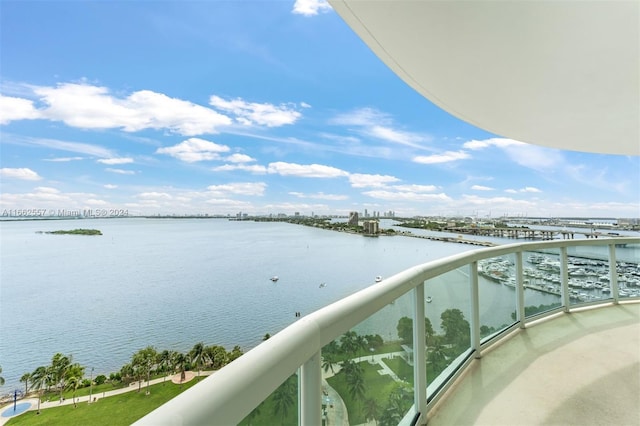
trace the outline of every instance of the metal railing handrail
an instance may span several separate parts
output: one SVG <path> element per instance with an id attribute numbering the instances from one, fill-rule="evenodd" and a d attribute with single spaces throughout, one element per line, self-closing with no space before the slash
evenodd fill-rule
<path id="1" fill-rule="evenodd" d="M 181 424 L 237 424 L 244 418 L 290 376 L 311 359 L 319 356 L 321 348 L 392 302 L 426 281 L 448 272 L 484 259 L 527 251 L 584 246 L 613 246 L 625 244 L 640 244 L 640 238 L 616 237 L 584 240 L 563 240 L 517 243 L 468 251 L 412 267 L 316 311 L 302 318 L 252 349 L 234 361 L 139 420 L 136 425 Z"/>

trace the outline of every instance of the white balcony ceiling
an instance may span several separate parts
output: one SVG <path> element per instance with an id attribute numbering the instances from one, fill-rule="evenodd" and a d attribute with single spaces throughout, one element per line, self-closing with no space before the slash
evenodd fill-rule
<path id="1" fill-rule="evenodd" d="M 528 143 L 568 150 L 598 153 L 640 155 L 640 1 L 435 1 L 401 0 L 329 0 L 334 9 L 381 60 L 409 85 L 432 102 L 458 118 L 492 133 Z"/>

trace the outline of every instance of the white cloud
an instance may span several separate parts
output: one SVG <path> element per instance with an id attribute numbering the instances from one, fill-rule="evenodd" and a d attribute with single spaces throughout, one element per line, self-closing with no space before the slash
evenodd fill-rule
<path id="1" fill-rule="evenodd" d="M 539 189 L 534 187 L 525 187 L 518 190 L 511 188 L 512 189 L 507 189 L 503 192 L 514 194 L 521 193 L 539 193 L 543 192 Z"/>
<path id="2" fill-rule="evenodd" d="M 462 147 L 471 150 L 482 150 L 491 147 L 497 147 L 504 151 L 511 160 L 517 164 L 529 168 L 540 171 L 546 171 L 558 169 L 565 164 L 564 158 L 560 151 L 535 145 L 523 143 L 515 140 L 504 138 L 492 138 L 484 140 L 472 140 L 464 143 Z"/>
<path id="3" fill-rule="evenodd" d="M 349 197 L 345 195 L 331 194 L 326 194 L 322 192 L 317 193 L 313 194 L 306 194 L 299 192 L 290 192 L 288 194 L 299 198 L 318 199 L 334 201 L 338 201 L 347 200 Z"/>
<path id="4" fill-rule="evenodd" d="M 413 184 L 409 185 L 395 185 L 391 187 L 395 190 L 399 191 L 410 192 L 431 192 L 435 191 L 439 189 L 439 187 L 432 185 L 422 185 Z"/>
<path id="5" fill-rule="evenodd" d="M 137 172 L 123 169 L 109 168 L 104 169 L 109 172 L 118 174 L 127 175 L 133 175 Z"/>
<path id="6" fill-rule="evenodd" d="M 539 171 L 546 172 L 552 172 L 564 167 L 565 163 L 563 155 L 560 151 L 540 146 L 524 144 L 508 145 L 502 148 L 512 161 L 522 166 Z"/>
<path id="7" fill-rule="evenodd" d="M 34 92 L 47 107 L 38 111 L 43 118 L 56 121 L 61 121 L 70 126 L 87 129 L 99 129 L 120 128 L 128 132 L 134 132 L 146 129 L 165 129 L 187 136 L 209 133 L 217 133 L 219 128 L 232 124 L 230 119 L 209 108 L 147 90 L 137 91 L 124 98 L 119 98 L 110 94 L 108 88 L 84 84 L 65 83 L 52 87 L 35 87 Z"/>
<path id="8" fill-rule="evenodd" d="M 272 104 L 264 104 L 247 102 L 240 98 L 228 101 L 214 95 L 210 97 L 210 104 L 218 109 L 235 115 L 238 122 L 244 125 L 261 125 L 269 127 L 276 127 L 294 123 L 301 117 L 301 113 L 295 110 L 292 104 L 276 106 Z"/>
<path id="9" fill-rule="evenodd" d="M 212 185 L 207 187 L 207 190 L 214 194 L 230 194 L 254 196 L 262 196 L 267 186 L 265 183 L 259 182 L 246 182 L 244 183 L 233 183 L 218 185 Z"/>
<path id="10" fill-rule="evenodd" d="M 367 134 L 379 139 L 404 145 L 416 148 L 423 148 L 419 143 L 422 142 L 427 141 L 427 139 L 414 133 L 402 131 L 387 127 L 375 125 L 369 128 Z"/>
<path id="11" fill-rule="evenodd" d="M 429 142 L 432 138 L 429 136 L 396 129 L 393 126 L 393 121 L 389 115 L 371 108 L 362 108 L 357 110 L 334 117 L 330 121 L 331 124 L 346 126 L 353 126 L 358 127 L 356 131 L 368 137 L 373 137 L 385 141 L 421 149 L 425 149 L 421 144 L 425 142 Z"/>
<path id="12" fill-rule="evenodd" d="M 87 199 L 85 203 L 90 206 L 107 206 L 108 204 L 106 201 L 97 199 Z"/>
<path id="13" fill-rule="evenodd" d="M 466 205 L 467 208 L 472 209 L 483 209 L 490 212 L 498 212 L 502 213 L 513 212 L 533 212 L 538 206 L 533 202 L 526 200 L 521 200 L 508 197 L 496 197 L 486 198 L 474 195 L 463 195 L 459 203 Z"/>
<path id="14" fill-rule="evenodd" d="M 493 191 L 494 189 L 495 188 L 479 185 L 474 185 L 470 188 L 473 190 L 480 191 Z"/>
<path id="15" fill-rule="evenodd" d="M 146 192 L 138 194 L 138 198 L 145 200 L 171 200 L 172 196 L 169 194 L 165 192 Z"/>
<path id="16" fill-rule="evenodd" d="M 450 197 L 443 193 L 435 194 L 429 194 L 413 192 L 400 192 L 385 190 L 364 191 L 363 194 L 374 198 L 389 201 L 411 201 L 415 202 L 420 201 L 451 201 Z"/>
<path id="17" fill-rule="evenodd" d="M 35 181 L 43 179 L 38 174 L 38 173 L 28 168 L 0 168 L 0 175 L 4 178 L 9 178 L 23 180 Z"/>
<path id="18" fill-rule="evenodd" d="M 472 140 L 464 143 L 462 148 L 473 150 L 481 150 L 493 146 L 503 148 L 510 146 L 517 146 L 526 145 L 524 143 L 510 139 L 504 138 L 492 138 L 480 141 L 476 140 Z"/>
<path id="19" fill-rule="evenodd" d="M 44 161 L 55 162 L 67 162 L 83 160 L 85 158 L 81 157 L 60 157 L 56 158 L 44 159 Z"/>
<path id="20" fill-rule="evenodd" d="M 521 188 L 520 192 L 534 193 L 538 193 L 543 192 L 539 189 L 534 187 L 526 187 L 522 189 Z"/>
<path id="21" fill-rule="evenodd" d="M 340 169 L 329 166 L 321 165 L 317 164 L 303 165 L 292 163 L 279 162 L 269 163 L 267 170 L 270 174 L 278 174 L 284 176 L 292 176 L 312 178 L 331 178 L 347 176 L 349 175 L 347 172 Z"/>
<path id="22" fill-rule="evenodd" d="M 132 163 L 135 161 L 131 158 L 127 157 L 123 157 L 121 158 L 116 158 L 100 159 L 96 161 L 103 164 L 111 165 L 113 165 L 126 164 Z"/>
<path id="23" fill-rule="evenodd" d="M 360 174 L 350 174 L 349 179 L 351 186 L 355 188 L 374 187 L 383 187 L 390 183 L 397 182 L 401 180 L 393 176 L 386 175 Z"/>
<path id="24" fill-rule="evenodd" d="M 42 193 L 53 194 L 57 194 L 61 192 L 57 189 L 52 187 L 37 187 L 36 186 L 35 191 Z"/>
<path id="25" fill-rule="evenodd" d="M 194 162 L 212 160 L 220 160 L 221 158 L 220 153 L 228 152 L 231 149 L 227 146 L 218 144 L 197 138 L 190 138 L 176 145 L 169 147 L 160 148 L 156 150 L 156 154 L 166 154 L 186 162 Z"/>
<path id="26" fill-rule="evenodd" d="M 470 158 L 470 155 L 464 151 L 459 151 L 455 152 L 451 151 L 448 151 L 441 154 L 436 154 L 428 156 L 417 156 L 412 159 L 413 162 L 424 164 L 432 164 L 445 163 Z"/>
<path id="27" fill-rule="evenodd" d="M 2 193 L 2 200 L 4 208 L 30 208 L 39 209 L 43 208 L 48 209 L 48 213 L 54 214 L 60 210 L 76 210 L 81 209 L 88 205 L 86 200 L 95 200 L 98 198 L 96 194 L 88 193 L 64 193 L 57 189 L 52 187 L 35 187 L 33 192 L 16 194 L 12 193 Z"/>
<path id="28" fill-rule="evenodd" d="M 296 0 L 294 4 L 293 11 L 291 11 L 295 14 L 299 14 L 305 16 L 314 16 L 320 13 L 325 13 L 331 11 L 332 9 L 328 2 L 325 0 Z"/>
<path id="29" fill-rule="evenodd" d="M 107 184 L 103 185 L 104 188 L 109 189 L 114 189 L 118 188 L 118 186 L 113 184 Z"/>
<path id="30" fill-rule="evenodd" d="M 227 164 L 211 168 L 212 171 L 222 172 L 238 170 L 250 172 L 256 174 L 267 174 L 267 169 L 265 166 L 259 165 L 231 164 Z"/>
<path id="31" fill-rule="evenodd" d="M 244 163 L 256 161 L 255 159 L 245 154 L 243 154 L 235 153 L 225 158 L 225 161 L 229 161 L 233 163 Z"/>
<path id="32" fill-rule="evenodd" d="M 4 133 L 3 136 L 3 143 L 10 143 L 20 145 L 34 146 L 77 153 L 104 158 L 109 158 L 115 155 L 109 150 L 100 146 L 84 143 L 64 141 L 55 139 L 27 137 L 23 136 L 8 134 Z"/>
<path id="33" fill-rule="evenodd" d="M 13 97 L 4 96 L 0 94 L 0 124 L 7 124 L 12 121 L 16 120 L 33 119 L 40 118 L 40 114 L 34 106 L 32 101 L 26 99 Z"/>

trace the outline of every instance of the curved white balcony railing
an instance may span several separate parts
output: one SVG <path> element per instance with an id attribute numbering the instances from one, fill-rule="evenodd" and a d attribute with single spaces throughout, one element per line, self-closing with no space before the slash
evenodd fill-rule
<path id="1" fill-rule="evenodd" d="M 621 299 L 638 299 L 640 295 L 640 238 L 607 238 L 599 239 L 551 241 L 513 244 L 470 251 L 412 267 L 302 318 L 215 373 L 138 421 L 136 425 L 195 425 L 206 424 L 225 425 L 241 423 L 248 415 L 272 415 L 255 409 L 294 374 L 298 376 L 297 401 L 278 405 L 283 418 L 287 410 L 297 412 L 297 423 L 303 425 L 324 425 L 330 407 L 336 411 L 341 398 L 364 401 L 364 385 L 350 385 L 351 398 L 330 389 L 322 373 L 324 368 L 336 366 L 322 361 L 322 349 L 367 320 L 391 308 L 412 319 L 412 345 L 405 345 L 402 352 L 371 348 L 371 356 L 360 351 L 354 362 L 367 362 L 375 367 L 401 363 L 413 372 L 400 378 L 397 372 L 387 371 L 396 381 L 395 386 L 410 394 L 410 401 L 399 417 L 388 408 L 369 409 L 363 418 L 387 416 L 386 423 L 425 424 L 428 407 L 435 403 L 455 377 L 475 358 L 480 358 L 482 351 L 498 341 L 515 327 L 523 327 L 535 316 L 525 312 L 528 301 L 544 293 L 553 301 L 544 312 L 535 314 L 536 319 L 579 306 L 617 302 Z M 453 300 L 455 306 L 468 306 L 468 330 L 462 330 L 458 344 L 446 339 L 450 330 L 438 338 L 426 328 L 431 299 L 425 297 L 425 289 L 439 289 L 447 294 L 456 291 L 464 296 Z M 515 319 L 507 319 L 495 328 L 482 325 L 482 318 L 490 314 L 499 303 L 493 293 L 507 291 L 498 286 L 510 286 L 514 296 L 507 295 Z M 365 410 L 363 401 L 351 406 L 350 418 L 357 419 L 353 407 Z M 381 388 L 374 377 L 369 385 L 370 389 Z M 427 381 L 427 369 L 434 378 Z M 577 281 L 575 276 L 592 278 Z M 331 415 L 347 415 L 331 411 Z M 427 345 L 429 339 L 437 343 Z"/>

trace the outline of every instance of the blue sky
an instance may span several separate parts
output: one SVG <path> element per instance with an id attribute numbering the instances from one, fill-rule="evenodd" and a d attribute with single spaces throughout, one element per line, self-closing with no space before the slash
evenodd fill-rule
<path id="1" fill-rule="evenodd" d="M 398 215 L 468 215 L 494 218 L 505 214 L 533 216 L 640 217 L 640 158 L 561 151 L 520 143 L 473 127 L 432 105 L 393 74 L 326 4 L 313 1 L 196 1 L 30 2 L 1 1 L 0 124 L 0 210 L 31 209 L 125 209 L 131 214 L 281 214 L 346 214 L 350 211 L 394 211 Z"/>

